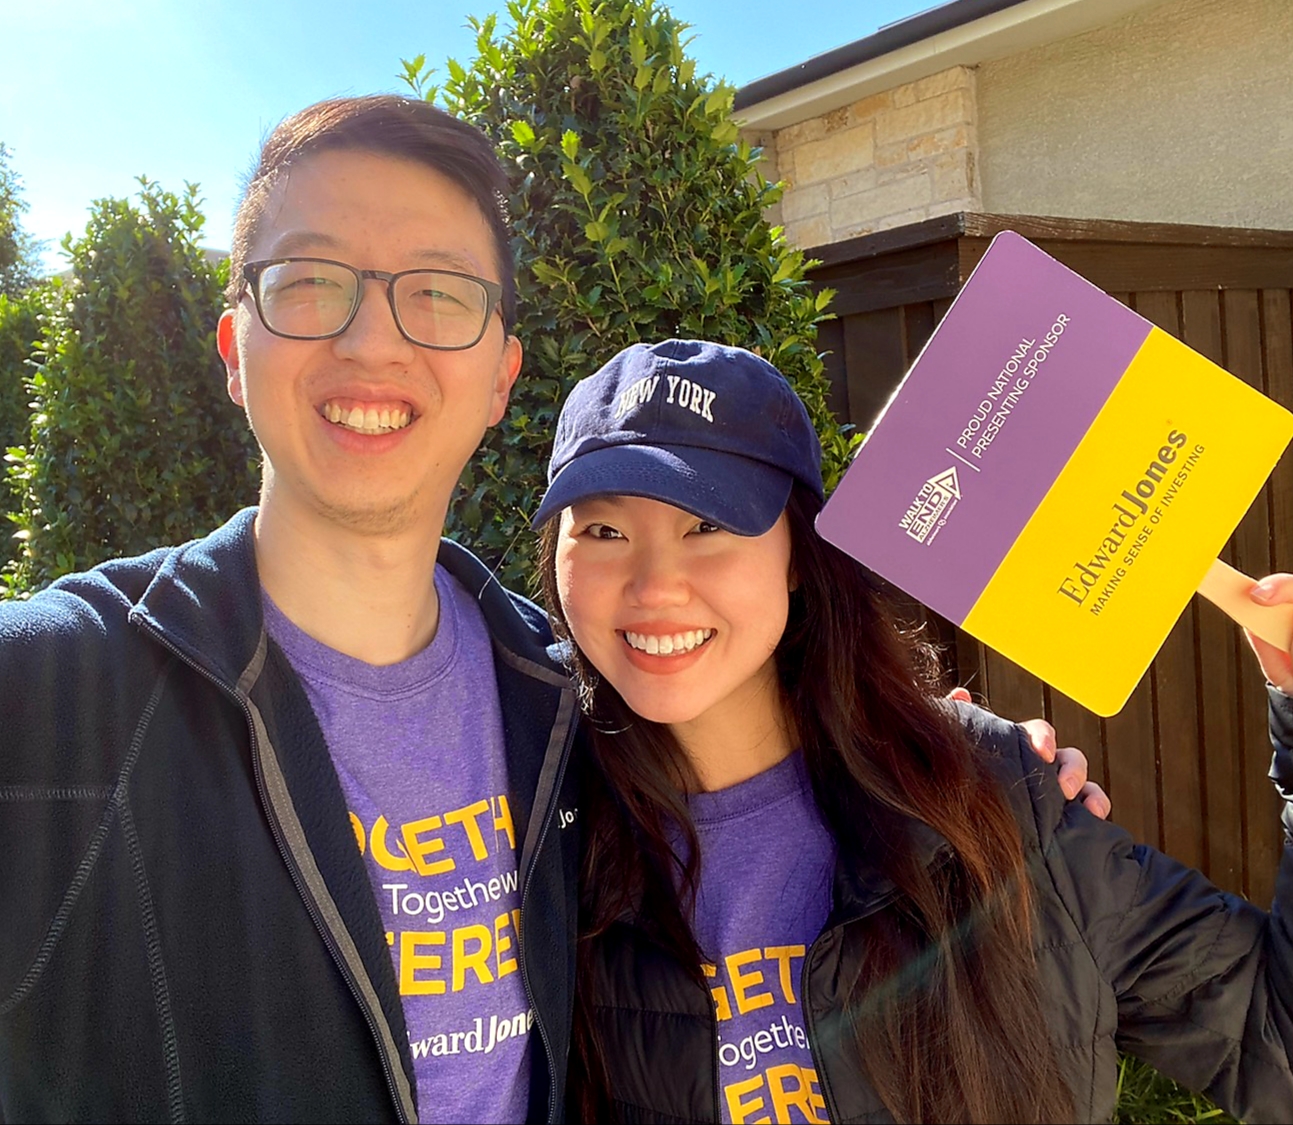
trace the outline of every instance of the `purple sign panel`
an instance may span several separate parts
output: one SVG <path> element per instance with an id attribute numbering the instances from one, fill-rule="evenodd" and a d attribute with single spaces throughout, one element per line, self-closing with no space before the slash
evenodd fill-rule
<path id="1" fill-rule="evenodd" d="M 1151 325 L 1013 232 L 1002 232 L 995 239 L 872 430 L 817 522 L 820 534 L 888 580 L 956 624 L 962 622 L 1105 403 L 1149 333 Z"/>

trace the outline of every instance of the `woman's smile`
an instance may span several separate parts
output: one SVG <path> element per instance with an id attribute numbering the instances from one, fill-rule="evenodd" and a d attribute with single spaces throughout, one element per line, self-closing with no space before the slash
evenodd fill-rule
<path id="1" fill-rule="evenodd" d="M 667 629 L 636 627 L 616 630 L 625 645 L 627 659 L 639 670 L 655 675 L 672 675 L 691 668 L 706 655 L 709 642 L 717 635 L 717 630 L 711 628 Z"/>

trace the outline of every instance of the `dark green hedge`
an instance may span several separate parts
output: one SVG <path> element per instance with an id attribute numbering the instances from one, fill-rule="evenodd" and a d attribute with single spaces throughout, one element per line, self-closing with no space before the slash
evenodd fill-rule
<path id="1" fill-rule="evenodd" d="M 31 592 L 67 571 L 84 569 L 107 558 L 184 540 L 212 529 L 239 507 L 255 500 L 256 454 L 243 414 L 228 400 L 213 333 L 222 303 L 220 269 L 207 262 L 196 241 L 202 225 L 194 186 L 180 197 L 143 180 L 137 203 L 111 199 L 96 202 L 84 237 L 63 242 L 72 262 L 72 281 L 47 293 L 38 358 L 43 361 L 30 372 L 32 411 L 25 450 L 13 461 L 10 477 L 22 491 L 17 516 L 22 549 L 7 575 L 11 593 Z"/>
<path id="2" fill-rule="evenodd" d="M 40 332 L 39 313 L 44 295 L 39 289 L 32 289 L 20 296 L 10 297 L 0 294 L 0 449 L 16 457 L 20 455 L 16 448 L 26 443 L 30 426 L 28 402 L 31 396 L 26 382 L 32 375 L 32 359 Z M 12 537 L 15 529 L 6 516 L 18 507 L 20 495 L 7 475 L 0 479 L 0 522 L 0 568 L 15 557 L 18 544 Z"/>
<path id="3" fill-rule="evenodd" d="M 843 472 L 851 444 L 826 405 L 827 381 L 815 347 L 816 329 L 830 294 L 814 295 L 804 277 L 805 260 L 764 217 L 780 193 L 759 174 L 759 154 L 742 141 L 730 115 L 733 90 L 702 75 L 684 49 L 685 26 L 649 0 L 593 4 L 560 0 L 516 0 L 507 7 L 513 27 L 500 34 L 494 16 L 476 23 L 478 56 L 466 66 L 450 60 L 444 85 L 428 87 L 421 57 L 404 65 L 411 85 L 493 136 L 510 171 L 520 305 L 518 328 L 527 356 L 508 414 L 467 470 L 447 530 L 499 566 L 502 579 L 520 588 L 528 576 L 533 539 L 528 522 L 538 503 L 557 410 L 571 387 L 627 345 L 678 336 L 704 338 L 756 349 L 793 380 L 822 434 L 829 486 Z"/>

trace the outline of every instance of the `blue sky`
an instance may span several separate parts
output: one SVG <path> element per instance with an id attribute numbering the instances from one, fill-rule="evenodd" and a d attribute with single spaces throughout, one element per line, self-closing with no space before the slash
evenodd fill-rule
<path id="1" fill-rule="evenodd" d="M 14 0 L 5 6 L 3 64 L 0 68 L 0 139 L 11 151 L 11 168 L 21 176 L 29 209 L 23 225 L 38 238 L 50 240 L 45 264 L 60 269 L 59 241 L 67 230 L 83 231 L 92 199 L 133 194 L 142 174 L 177 192 L 186 180 L 199 183 L 205 203 L 205 245 L 227 247 L 239 182 L 265 132 L 286 114 L 325 96 L 404 90 L 396 75 L 400 60 L 422 54 L 443 73 L 443 59 L 475 55 L 466 18 L 498 11 L 505 20 L 505 0 L 162 0 Z M 806 6 L 784 0 L 673 0 L 672 12 L 693 26 L 691 51 L 700 67 L 739 86 L 876 31 L 877 27 L 930 7 L 934 0 L 821 0 Z"/>

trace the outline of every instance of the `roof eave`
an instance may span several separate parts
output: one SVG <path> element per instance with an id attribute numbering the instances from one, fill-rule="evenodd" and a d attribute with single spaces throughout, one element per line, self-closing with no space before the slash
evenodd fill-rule
<path id="1" fill-rule="evenodd" d="M 737 91 L 733 114 L 746 129 L 776 130 L 825 113 L 871 95 L 956 66 L 973 66 L 1045 43 L 1083 33 L 1162 0 L 955 0 L 861 39 L 744 86 Z"/>

